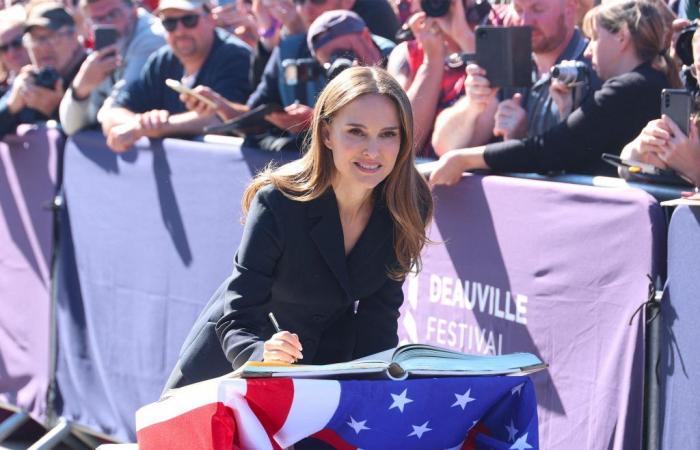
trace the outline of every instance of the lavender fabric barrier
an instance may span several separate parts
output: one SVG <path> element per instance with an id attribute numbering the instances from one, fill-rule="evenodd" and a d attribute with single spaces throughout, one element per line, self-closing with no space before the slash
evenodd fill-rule
<path id="1" fill-rule="evenodd" d="M 675 211 L 670 222 L 668 240 L 668 279 L 662 302 L 662 355 L 660 370 L 664 388 L 662 398 L 663 423 L 662 434 L 662 450 L 700 449 L 700 397 L 697 392 L 700 379 L 700 357 L 698 350 L 699 332 L 696 319 L 700 316 L 700 304 L 698 300 L 700 291 L 700 257 L 700 207 L 679 206 Z"/>
<path id="2" fill-rule="evenodd" d="M 647 300 L 648 276 L 657 272 L 665 228 L 661 210 L 655 200 L 643 191 L 631 189 L 610 189 L 490 176 L 468 176 L 454 189 L 436 189 L 436 213 L 429 237 L 436 243 L 423 252 L 424 269 L 418 277 L 410 278 L 405 285 L 406 299 L 398 326 L 403 342 L 426 342 L 474 353 L 533 352 L 550 364 L 548 371 L 533 375 L 537 392 L 541 448 L 550 450 L 591 449 L 640 449 L 642 444 L 643 323 L 639 314 L 628 324 L 638 306 Z"/>
<path id="3" fill-rule="evenodd" d="M 58 360 L 57 364 L 58 412 L 71 421 L 122 440 L 135 441 L 134 414 L 138 407 L 157 400 L 188 331 L 213 292 L 232 270 L 233 256 L 242 232 L 240 198 L 253 173 L 274 157 L 293 156 L 267 153 L 235 147 L 169 139 L 150 143 L 145 139 L 139 142 L 136 149 L 118 156 L 108 149 L 101 134 L 87 131 L 74 137 L 66 144 L 64 186 L 67 210 L 62 213 L 58 287 Z"/>
<path id="4" fill-rule="evenodd" d="M 17 135 L 6 136 L 0 145 L 0 404 L 9 404 L 27 411 L 36 421 L 45 422 L 47 411 L 47 393 L 50 369 L 50 273 L 53 219 L 50 206 L 55 192 L 58 159 L 63 146 L 63 138 L 56 129 L 20 126 Z"/>

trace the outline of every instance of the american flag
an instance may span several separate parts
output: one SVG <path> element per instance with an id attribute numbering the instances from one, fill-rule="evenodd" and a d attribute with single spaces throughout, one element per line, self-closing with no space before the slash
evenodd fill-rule
<path id="1" fill-rule="evenodd" d="M 454 449 L 503 449 L 526 450 L 539 448 L 535 392 L 529 377 L 457 377 L 414 379 L 402 381 L 380 380 L 342 381 L 277 378 L 259 379 L 216 379 L 181 389 L 170 397 L 141 408 L 136 415 L 139 450 L 188 449 L 229 449 L 279 450 L 284 449 L 309 436 L 322 440 L 341 450 L 369 449 L 422 449 L 431 450 Z"/>

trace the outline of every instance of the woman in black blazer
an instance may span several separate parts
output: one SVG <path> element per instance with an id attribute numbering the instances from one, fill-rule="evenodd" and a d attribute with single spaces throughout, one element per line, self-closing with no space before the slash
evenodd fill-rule
<path id="1" fill-rule="evenodd" d="M 432 213 L 432 201 L 428 186 L 414 167 L 411 106 L 404 92 L 389 74 L 378 68 L 357 67 L 346 70 L 330 82 L 317 101 L 311 126 L 308 152 L 300 159 L 274 170 L 267 169 L 252 182 L 244 195 L 245 229 L 234 263 L 234 271 L 212 298 L 190 333 L 167 387 L 180 386 L 230 372 L 250 360 L 319 364 L 346 361 L 397 346 L 397 321 L 403 300 L 402 281 L 411 268 L 420 266 L 420 252 L 426 240 L 425 227 Z M 267 314 L 274 313 L 283 332 L 276 332 Z"/>
<path id="2" fill-rule="evenodd" d="M 457 183 L 465 170 L 486 169 L 509 172 L 545 172 L 566 170 L 570 172 L 615 175 L 615 169 L 601 161 L 601 153 L 619 154 L 624 146 L 638 134 L 648 121 L 660 115 L 660 90 L 679 83 L 676 70 L 667 50 L 667 37 L 670 31 L 670 13 L 662 3 L 643 0 L 628 0 L 599 5 L 587 13 L 583 26 L 591 40 L 587 51 L 592 57 L 593 65 L 600 78 L 605 81 L 601 89 L 590 96 L 561 123 L 543 134 L 520 140 L 511 140 L 473 148 L 452 150 L 443 155 L 430 178 L 430 185 L 451 185 Z"/>

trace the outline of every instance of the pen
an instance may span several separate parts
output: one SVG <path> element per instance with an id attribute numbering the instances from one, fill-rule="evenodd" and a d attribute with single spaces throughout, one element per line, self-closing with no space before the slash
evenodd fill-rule
<path id="1" fill-rule="evenodd" d="M 274 328 L 276 333 L 280 332 L 281 330 L 277 321 L 273 313 L 271 311 L 268 315 L 272 324 Z"/>

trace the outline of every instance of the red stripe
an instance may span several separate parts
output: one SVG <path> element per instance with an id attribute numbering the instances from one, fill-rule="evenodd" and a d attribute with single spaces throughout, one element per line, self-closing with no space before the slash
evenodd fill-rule
<path id="1" fill-rule="evenodd" d="M 487 435 L 491 435 L 490 429 L 480 422 L 469 431 L 467 438 L 464 443 L 460 450 L 476 450 L 476 437 L 479 433 Z"/>
<path id="2" fill-rule="evenodd" d="M 333 447 L 337 450 L 357 450 L 357 448 L 349 444 L 345 441 L 334 431 L 330 429 L 324 429 L 311 436 L 327 443 Z"/>
<path id="3" fill-rule="evenodd" d="M 222 403 L 218 402 L 205 405 L 194 409 L 166 421 L 143 428 L 137 432 L 139 450 L 161 450 L 165 449 L 178 450 L 190 450 L 194 449 L 203 450 L 235 450 L 240 448 L 234 440 L 236 426 L 233 416 L 233 411 Z"/>
<path id="4" fill-rule="evenodd" d="M 274 436 L 282 427 L 287 419 L 292 404 L 294 393 L 294 389 L 293 380 L 288 378 L 280 378 L 276 379 L 251 379 L 247 380 L 247 386 L 246 399 L 252 411 L 260 421 L 266 431 L 275 450 L 282 449 L 274 440 Z"/>

